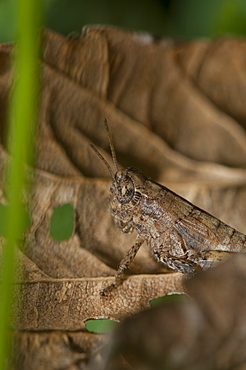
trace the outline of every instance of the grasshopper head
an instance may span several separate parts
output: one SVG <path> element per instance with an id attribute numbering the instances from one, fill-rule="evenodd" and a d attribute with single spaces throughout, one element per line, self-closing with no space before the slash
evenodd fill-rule
<path id="1" fill-rule="evenodd" d="M 92 148 L 104 163 L 107 167 L 110 173 L 112 179 L 112 183 L 110 189 L 110 199 L 111 213 L 113 218 L 116 223 L 123 231 L 128 232 L 132 231 L 132 223 L 133 211 L 135 207 L 139 201 L 141 197 L 141 190 L 143 186 L 145 177 L 141 173 L 140 171 L 135 168 L 131 167 L 124 169 L 118 169 L 116 156 L 110 131 L 106 119 L 104 122 L 108 135 L 112 156 L 114 165 L 116 172 L 114 173 L 109 164 L 96 148 L 91 144 Z"/>
<path id="2" fill-rule="evenodd" d="M 134 183 L 133 182 L 131 178 L 127 173 L 127 170 L 118 170 L 115 175 L 115 183 L 113 187 L 111 185 L 111 189 L 113 190 L 112 188 L 115 187 L 115 195 L 119 203 L 126 203 L 130 202 L 134 195 L 135 189 Z"/>

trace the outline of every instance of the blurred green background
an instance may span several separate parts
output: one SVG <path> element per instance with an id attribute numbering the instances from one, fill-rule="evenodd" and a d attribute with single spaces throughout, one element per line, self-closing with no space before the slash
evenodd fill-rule
<path id="1" fill-rule="evenodd" d="M 184 39 L 199 37 L 214 37 L 226 34 L 235 34 L 244 36 L 246 33 L 246 0 L 123 0 L 92 0 L 88 1 L 76 0 L 43 0 L 45 11 L 44 22 L 44 26 L 65 35 L 75 31 L 80 33 L 83 26 L 89 24 L 110 24 L 133 30 L 138 30 L 147 31 L 161 36 L 166 35 Z M 7 42 L 16 40 L 15 32 L 16 24 L 16 4 L 18 0 L 0 0 L 0 42 Z"/>

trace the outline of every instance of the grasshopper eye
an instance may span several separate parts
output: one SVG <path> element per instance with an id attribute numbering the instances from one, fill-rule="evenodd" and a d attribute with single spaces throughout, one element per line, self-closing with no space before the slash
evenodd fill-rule
<path id="1" fill-rule="evenodd" d="M 118 176 L 120 175 L 116 176 L 116 187 L 117 191 L 116 192 L 117 200 L 121 203 L 125 203 L 130 202 L 133 197 L 135 189 L 133 182 L 129 176 L 128 175 Z"/>

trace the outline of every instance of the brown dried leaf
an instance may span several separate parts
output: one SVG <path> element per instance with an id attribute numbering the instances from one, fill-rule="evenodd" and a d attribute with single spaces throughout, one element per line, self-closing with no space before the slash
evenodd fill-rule
<path id="1" fill-rule="evenodd" d="M 169 39 L 156 40 L 150 35 L 133 33 L 110 27 L 95 26 L 85 28 L 80 38 L 66 38 L 50 31 L 45 31 L 42 60 L 41 97 L 40 117 L 36 141 L 37 161 L 33 176 L 35 183 L 32 200 L 28 203 L 32 220 L 20 257 L 25 270 L 20 273 L 20 287 L 24 298 L 21 302 L 17 301 L 16 329 L 32 331 L 17 334 L 17 342 L 24 359 L 22 368 L 41 368 L 42 357 L 55 368 L 61 359 L 56 358 L 61 348 L 66 348 L 68 361 L 63 368 L 71 369 L 86 365 L 88 357 L 76 357 L 80 353 L 90 352 L 94 345 L 90 334 L 85 332 L 85 320 L 93 318 L 105 318 L 120 319 L 149 307 L 149 300 L 170 293 L 183 291 L 181 274 L 159 274 L 165 271 L 153 261 L 146 249 L 141 248 L 132 266 L 129 277 L 109 299 L 99 297 L 99 291 L 110 283 L 120 260 L 135 240 L 136 235 L 123 234 L 113 225 L 108 208 L 109 183 L 107 170 L 89 147 L 91 141 L 97 146 L 111 165 L 111 157 L 108 153 L 108 141 L 102 123 L 103 118 L 107 117 L 112 129 L 118 160 L 124 166 L 137 166 L 147 175 L 169 187 L 241 231 L 245 232 L 246 138 L 243 126 L 244 106 L 242 100 L 244 84 L 241 75 L 244 71 L 243 56 L 244 40 L 226 38 L 216 41 L 195 41 L 181 44 Z M 0 140 L 0 169 L 2 174 L 7 158 L 5 147 L 4 124 L 6 116 L 6 106 L 13 73 L 10 67 L 10 56 L 13 45 L 0 45 Z M 74 208 L 75 227 L 71 238 L 62 242 L 55 241 L 49 233 L 52 208 L 70 202 Z M 75 350 L 70 338 L 73 330 L 78 330 L 77 340 L 87 341 L 88 347 L 78 345 Z M 4 204 L 3 179 L 0 175 L 0 199 Z M 46 349 L 37 356 L 35 350 L 41 346 Z M 35 346 L 28 345 L 31 338 L 35 338 Z M 226 80 L 222 78 L 226 67 L 231 73 L 224 73 Z M 236 54 L 236 64 L 230 50 Z M 41 334 L 39 330 L 51 332 Z M 228 57 L 225 65 L 225 53 Z"/>
<path id="2" fill-rule="evenodd" d="M 185 300 L 167 303 L 129 318 L 117 328 L 111 340 L 109 357 L 99 369 L 137 369 L 155 370 L 162 369 L 205 369 L 233 369 L 241 370 L 245 369 L 246 357 L 245 347 L 246 341 L 245 329 L 246 317 L 246 307 L 245 303 L 246 289 L 246 255 L 237 255 L 214 269 L 198 275 L 194 278 L 186 282 L 186 287 L 189 297 Z"/>

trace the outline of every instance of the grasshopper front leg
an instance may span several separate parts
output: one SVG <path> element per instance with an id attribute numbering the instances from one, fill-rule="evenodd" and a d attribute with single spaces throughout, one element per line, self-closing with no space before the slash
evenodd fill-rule
<path id="1" fill-rule="evenodd" d="M 135 244 L 129 249 L 127 253 L 121 261 L 117 270 L 115 277 L 115 282 L 110 285 L 104 289 L 100 291 L 100 296 L 105 296 L 115 289 L 123 282 L 124 278 L 124 271 L 128 268 L 130 264 L 133 260 L 135 258 L 136 254 L 143 243 L 144 242 L 144 238 L 139 235 L 138 234 Z"/>

